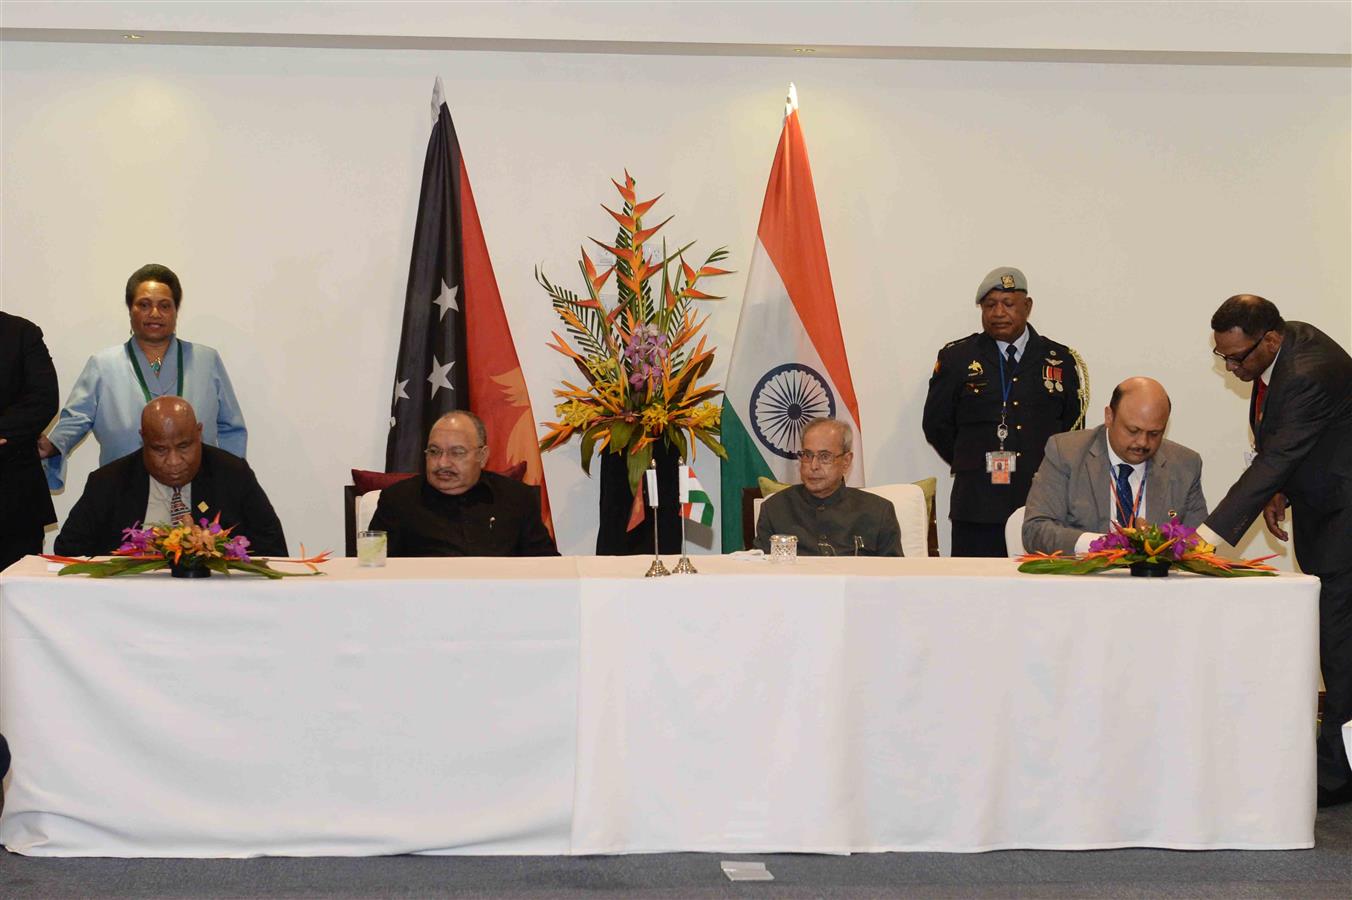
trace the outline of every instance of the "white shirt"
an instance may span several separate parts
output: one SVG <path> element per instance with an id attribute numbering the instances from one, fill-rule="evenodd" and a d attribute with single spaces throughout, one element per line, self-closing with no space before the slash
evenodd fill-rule
<path id="1" fill-rule="evenodd" d="M 1274 356 L 1273 360 L 1260 377 L 1261 382 L 1266 386 L 1270 386 L 1273 371 L 1277 359 L 1280 355 L 1280 348 Z"/>
<path id="2" fill-rule="evenodd" d="M 1110 468 L 1108 474 L 1108 517 L 1110 522 L 1117 520 L 1116 475 L 1119 466 L 1125 462 L 1113 451 L 1110 441 L 1107 445 Z M 1148 461 L 1138 464 L 1129 464 L 1133 472 L 1127 477 L 1133 500 L 1140 494 L 1140 502 L 1135 514 L 1137 518 L 1146 518 L 1146 499 L 1141 488 L 1142 481 L 1146 476 Z M 1103 535 L 1085 532 L 1076 540 L 1075 553 L 1080 554 L 1088 552 L 1090 544 Z"/>
<path id="3" fill-rule="evenodd" d="M 148 475 L 149 483 L 148 502 L 142 526 L 153 523 L 170 523 L 173 488 L 160 482 Z M 191 512 L 192 508 L 191 497 L 191 483 L 183 486 L 180 491 L 181 497 L 185 507 Z"/>
<path id="4" fill-rule="evenodd" d="M 1015 358 L 1016 362 L 1021 360 L 1025 349 L 1029 339 L 1029 331 L 1026 327 L 1021 335 L 1016 339 L 1012 343 L 1015 348 Z M 999 352 L 1002 357 L 1007 357 L 1007 349 L 1010 345 L 1010 342 L 997 341 L 996 341 Z"/>

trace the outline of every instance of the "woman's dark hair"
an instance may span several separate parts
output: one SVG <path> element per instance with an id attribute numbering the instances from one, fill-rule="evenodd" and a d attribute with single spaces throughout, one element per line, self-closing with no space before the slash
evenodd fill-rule
<path id="1" fill-rule="evenodd" d="M 182 289 L 178 278 L 174 272 L 165 266 L 153 263 L 144 265 L 132 273 L 126 284 L 125 296 L 126 306 L 130 309 L 137 289 L 143 282 L 152 281 L 162 283 L 170 287 L 176 311 L 179 307 L 182 299 Z"/>
<path id="2" fill-rule="evenodd" d="M 1212 330 L 1216 332 L 1225 332 L 1237 327 L 1248 337 L 1256 338 L 1270 331 L 1281 331 L 1285 324 L 1275 304 L 1259 296 L 1242 294 L 1227 298 L 1213 315 L 1211 321 Z"/>

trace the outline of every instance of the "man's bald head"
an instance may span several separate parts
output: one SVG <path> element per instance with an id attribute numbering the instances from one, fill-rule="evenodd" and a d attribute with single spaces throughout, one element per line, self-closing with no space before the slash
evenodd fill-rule
<path id="1" fill-rule="evenodd" d="M 193 408 L 185 399 L 175 396 L 163 396 L 152 400 L 144 407 L 141 418 L 141 432 L 144 439 L 147 428 L 163 428 L 167 422 L 173 422 L 178 426 L 190 429 L 198 424 Z"/>
<path id="2" fill-rule="evenodd" d="M 190 404 L 182 398 L 166 396 L 151 401 L 143 410 L 141 420 L 142 454 L 147 471 L 157 481 L 171 487 L 181 487 L 191 482 L 201 468 L 201 427 Z"/>
<path id="3" fill-rule="evenodd" d="M 1123 399 L 1129 395 L 1134 397 L 1133 403 L 1164 404 L 1166 418 L 1171 410 L 1171 401 L 1161 383 L 1149 377 L 1138 376 L 1127 379 L 1115 387 L 1110 399 L 1110 408 L 1114 411 L 1118 410 Z"/>
<path id="4" fill-rule="evenodd" d="M 1124 461 L 1136 465 L 1149 460 L 1157 451 L 1162 441 L 1171 411 L 1171 402 L 1166 391 L 1158 381 L 1147 377 L 1133 377 L 1122 382 L 1114 389 L 1110 402 L 1104 414 L 1108 442 L 1114 453 Z"/>

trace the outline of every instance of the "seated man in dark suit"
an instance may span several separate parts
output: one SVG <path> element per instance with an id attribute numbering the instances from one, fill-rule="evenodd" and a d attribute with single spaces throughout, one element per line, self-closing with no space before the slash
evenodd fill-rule
<path id="1" fill-rule="evenodd" d="M 109 554 L 122 544 L 124 529 L 138 523 L 152 524 L 175 522 L 184 516 L 211 521 L 219 514 L 219 525 L 249 539 L 249 553 L 254 556 L 286 556 L 287 548 L 281 523 L 247 462 L 233 454 L 202 443 L 201 427 L 189 402 L 178 397 L 166 396 L 151 401 L 143 410 L 141 421 L 142 448 L 101 467 L 90 475 L 83 494 L 71 511 L 54 545 L 60 555 L 77 556 Z"/>
<path id="2" fill-rule="evenodd" d="M 555 542 L 543 524 L 539 489 L 498 474 L 482 471 L 489 454 L 485 425 L 470 412 L 452 411 L 439 418 L 431 429 L 425 451 L 425 474 L 402 481 L 383 490 L 368 528 L 388 532 L 388 555 L 395 557 L 470 556 L 558 556 Z"/>
<path id="3" fill-rule="evenodd" d="M 1110 530 L 1110 523 L 1126 526 L 1141 518 L 1160 525 L 1175 517 L 1185 526 L 1196 528 L 1206 518 L 1207 508 L 1201 485 L 1202 460 L 1195 451 L 1163 438 L 1172 407 L 1164 387 L 1151 378 L 1135 377 L 1118 384 L 1104 413 L 1105 423 L 1093 429 L 1055 434 L 1048 440 L 1043 461 L 1035 474 L 1027 501 L 1022 531 L 1023 546 L 1030 552 L 1062 552 L 1067 555 L 1087 552 L 1091 543 Z"/>

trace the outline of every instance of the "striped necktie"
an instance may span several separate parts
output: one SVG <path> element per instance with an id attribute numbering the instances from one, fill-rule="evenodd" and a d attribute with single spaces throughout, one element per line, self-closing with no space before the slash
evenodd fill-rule
<path id="1" fill-rule="evenodd" d="M 176 523 L 190 514 L 183 499 L 180 487 L 175 487 L 171 498 L 170 511 L 171 522 Z"/>

